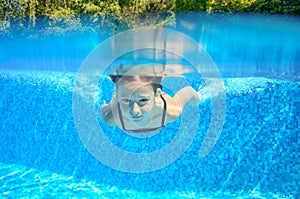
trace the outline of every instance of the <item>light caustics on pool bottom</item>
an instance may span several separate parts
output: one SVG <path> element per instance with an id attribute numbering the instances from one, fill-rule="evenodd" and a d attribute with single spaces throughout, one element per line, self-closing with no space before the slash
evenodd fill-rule
<path id="1" fill-rule="evenodd" d="M 204 159 L 199 159 L 198 153 L 210 121 L 211 104 L 209 99 L 199 105 L 200 119 L 197 135 L 191 145 L 182 157 L 167 167 L 150 173 L 136 174 L 121 172 L 103 165 L 87 152 L 75 129 L 72 113 L 72 91 L 76 75 L 72 73 L 18 72 L 0 72 L 0 92 L 2 97 L 0 103 L 1 112 L 0 147 L 0 189 L 1 197 L 8 198 L 43 196 L 65 197 L 148 198 L 158 197 L 167 198 L 292 198 L 299 192 L 299 124 L 300 86 L 299 82 L 285 81 L 255 77 L 251 78 L 225 78 L 227 111 L 225 124 L 221 136 L 213 150 Z M 127 135 L 117 128 L 107 127 L 99 121 L 105 132 L 115 132 L 108 135 L 109 139 L 118 146 L 133 152 L 149 152 L 160 149 L 174 138 L 179 122 L 168 125 L 158 135 L 145 139 L 141 139 Z M 191 75 L 185 77 L 189 80 L 195 80 L 192 84 L 196 88 L 200 82 Z M 113 89 L 113 84 L 107 79 L 102 83 Z M 99 90 L 99 94 L 106 98 L 110 97 Z M 187 107 L 187 111 L 193 107 Z"/>
<path id="2" fill-rule="evenodd" d="M 239 191 L 238 193 L 222 192 L 196 192 L 192 190 L 178 190 L 162 192 L 149 191 L 145 192 L 139 191 L 129 187 L 127 188 L 121 188 L 103 183 L 97 183 L 97 181 L 89 181 L 82 179 L 75 178 L 72 176 L 67 176 L 47 171 L 39 171 L 35 169 L 23 167 L 23 166 L 11 164 L 9 165 L 0 163 L 0 171 L 3 190 L 1 194 L 1 198 L 34 198 L 34 196 L 38 198 L 48 197 L 61 198 L 68 198 L 72 197 L 79 198 L 141 198 L 145 199 L 162 198 L 239 198 L 246 198 L 250 199 L 261 198 L 273 199 L 280 198 L 291 198 L 279 193 L 275 194 L 271 193 L 260 193 L 259 191 L 255 190 L 247 192 Z"/>

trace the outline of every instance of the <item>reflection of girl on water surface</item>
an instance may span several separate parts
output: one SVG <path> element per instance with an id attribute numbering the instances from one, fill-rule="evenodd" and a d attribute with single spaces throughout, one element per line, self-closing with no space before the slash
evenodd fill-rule
<path id="1" fill-rule="evenodd" d="M 99 116 L 109 125 L 115 125 L 127 132 L 137 133 L 154 132 L 158 131 L 164 127 L 167 124 L 176 120 L 180 115 L 183 109 L 188 102 L 190 102 L 196 106 L 200 100 L 200 96 L 192 87 L 188 86 L 181 89 L 172 97 L 162 91 L 162 87 L 160 84 L 162 76 L 140 75 L 136 73 L 126 73 L 122 75 L 110 75 L 112 81 L 116 84 L 116 88 L 110 104 L 105 103 L 99 107 Z"/>

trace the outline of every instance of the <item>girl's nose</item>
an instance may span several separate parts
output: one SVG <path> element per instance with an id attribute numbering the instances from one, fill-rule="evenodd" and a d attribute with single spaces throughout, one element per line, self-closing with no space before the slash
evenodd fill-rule
<path id="1" fill-rule="evenodd" d="M 140 107 L 139 106 L 136 102 L 132 104 L 131 109 L 132 110 L 130 110 L 132 115 L 138 115 L 140 112 Z"/>

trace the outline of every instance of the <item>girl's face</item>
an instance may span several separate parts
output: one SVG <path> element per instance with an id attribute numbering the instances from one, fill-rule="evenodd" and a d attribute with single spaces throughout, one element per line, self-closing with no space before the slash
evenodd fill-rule
<path id="1" fill-rule="evenodd" d="M 141 126 L 145 126 L 151 122 L 151 111 L 154 104 L 154 93 L 152 85 L 148 83 L 137 81 L 133 81 L 135 82 L 121 82 L 123 83 L 118 86 L 118 101 L 120 105 L 123 117 L 128 120 L 128 119 L 134 123 Z"/>

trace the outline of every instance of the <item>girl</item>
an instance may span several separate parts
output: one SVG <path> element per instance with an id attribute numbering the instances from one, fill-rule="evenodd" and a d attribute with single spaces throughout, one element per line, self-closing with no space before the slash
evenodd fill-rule
<path id="1" fill-rule="evenodd" d="M 99 107 L 99 116 L 105 121 L 107 125 L 115 125 L 127 132 L 134 133 L 138 133 L 155 132 L 160 130 L 167 124 L 176 120 L 180 115 L 183 109 L 188 102 L 197 105 L 200 101 L 200 95 L 192 87 L 188 86 L 185 87 L 180 90 L 172 97 L 162 91 L 162 87 L 160 84 L 162 77 L 152 76 L 128 75 L 111 75 L 110 77 L 116 85 L 116 88 L 110 104 L 105 103 Z"/>

